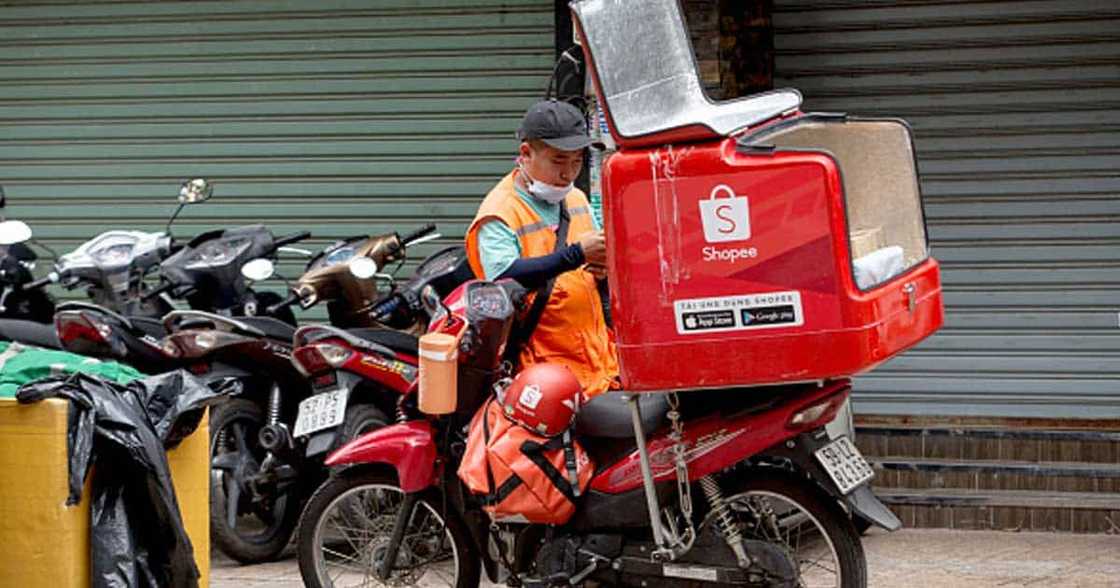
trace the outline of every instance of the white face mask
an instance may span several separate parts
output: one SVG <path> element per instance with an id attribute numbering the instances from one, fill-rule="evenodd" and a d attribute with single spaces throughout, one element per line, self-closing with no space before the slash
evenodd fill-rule
<path id="1" fill-rule="evenodd" d="M 527 181 L 528 190 L 529 194 L 538 199 L 553 204 L 557 204 L 563 201 L 567 194 L 572 191 L 575 183 L 570 183 L 565 186 L 558 186 L 535 180 L 528 174 L 522 165 L 521 171 Z"/>

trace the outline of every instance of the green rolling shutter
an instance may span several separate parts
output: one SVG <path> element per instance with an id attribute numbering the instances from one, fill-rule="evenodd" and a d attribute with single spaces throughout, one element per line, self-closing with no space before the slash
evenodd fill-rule
<path id="1" fill-rule="evenodd" d="M 432 220 L 445 238 L 417 249 L 417 257 L 462 239 L 466 224 L 493 183 L 511 168 L 516 146 L 513 133 L 524 109 L 544 93 L 554 56 L 554 5 L 545 0 L 242 1 L 9 3 L 0 5 L 0 180 L 9 195 L 8 216 L 29 222 L 37 236 L 61 252 L 110 227 L 160 230 L 172 210 L 180 181 L 205 176 L 215 184 L 215 199 L 184 211 L 174 230 L 180 237 L 223 226 L 264 222 L 278 235 L 309 229 L 316 239 L 304 243 L 314 250 L 339 237 L 396 230 L 405 232 Z M 286 277 L 298 277 L 303 262 L 288 260 L 280 266 Z"/>
<path id="2" fill-rule="evenodd" d="M 775 7 L 776 86 L 794 86 L 804 91 L 806 109 L 904 117 L 914 125 L 933 252 L 943 263 L 948 322 L 941 334 L 857 382 L 856 411 L 863 413 L 1104 418 L 1120 418 L 1120 50 L 1120 3 L 1087 0 L 961 2 L 952 1 L 776 0 Z"/>

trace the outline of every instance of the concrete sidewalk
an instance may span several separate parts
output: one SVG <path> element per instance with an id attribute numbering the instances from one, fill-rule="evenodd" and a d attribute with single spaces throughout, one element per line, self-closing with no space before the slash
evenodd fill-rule
<path id="1" fill-rule="evenodd" d="M 925 530 L 901 530 L 892 534 L 874 530 L 864 538 L 870 576 L 869 586 L 886 588 L 951 587 L 1011 587 L 1015 586 L 1089 588 L 1120 587 L 1120 535 L 1079 535 L 1046 533 L 979 531 Z M 302 586 L 297 565 L 293 558 L 269 564 L 241 567 L 215 553 L 211 578 L 212 588 L 296 588 Z"/>

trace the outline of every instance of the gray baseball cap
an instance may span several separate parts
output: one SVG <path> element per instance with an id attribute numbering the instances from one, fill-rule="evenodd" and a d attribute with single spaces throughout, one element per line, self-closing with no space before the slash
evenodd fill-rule
<path id="1" fill-rule="evenodd" d="M 589 135 L 583 114 L 574 106 L 568 103 L 552 99 L 538 102 L 528 109 L 517 132 L 517 137 L 520 142 L 536 138 L 557 149 L 568 151 L 576 151 L 592 145 L 602 149 L 602 144 L 593 141 Z"/>

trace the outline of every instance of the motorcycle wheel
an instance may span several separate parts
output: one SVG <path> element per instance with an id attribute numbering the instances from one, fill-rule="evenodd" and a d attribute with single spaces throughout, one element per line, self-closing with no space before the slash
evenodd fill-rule
<path id="1" fill-rule="evenodd" d="M 867 565 L 860 538 L 849 516 L 836 502 L 807 481 L 790 476 L 767 473 L 762 476 L 742 482 L 735 493 L 725 499 L 745 538 L 765 541 L 781 545 L 794 557 L 801 576 L 800 587 L 866 588 L 867 584 Z"/>
<path id="2" fill-rule="evenodd" d="M 301 516 L 298 538 L 298 559 L 303 583 L 310 588 L 342 588 L 352 586 L 403 586 L 472 588 L 478 585 L 480 576 L 479 557 L 471 543 L 465 525 L 453 511 L 441 517 L 438 497 L 427 495 L 421 497 L 400 546 L 395 567 L 389 579 L 383 582 L 376 575 L 390 539 L 404 494 L 394 476 L 380 469 L 356 468 L 334 475 L 315 492 Z M 361 521 L 354 521 L 354 505 L 362 505 Z"/>
<path id="3" fill-rule="evenodd" d="M 225 401 L 212 408 L 211 431 L 211 453 L 210 514 L 211 536 L 216 547 L 229 557 L 244 564 L 264 562 L 276 559 L 287 545 L 298 521 L 300 503 L 296 488 L 292 487 L 286 492 L 262 503 L 254 503 L 248 483 L 249 477 L 258 471 L 266 453 L 257 440 L 260 428 L 265 424 L 263 409 L 249 399 L 236 398 Z"/>
<path id="4" fill-rule="evenodd" d="M 353 404 L 347 407 L 341 435 L 339 445 L 350 441 L 362 435 L 383 427 L 389 423 L 388 419 L 382 411 L 372 404 Z"/>

